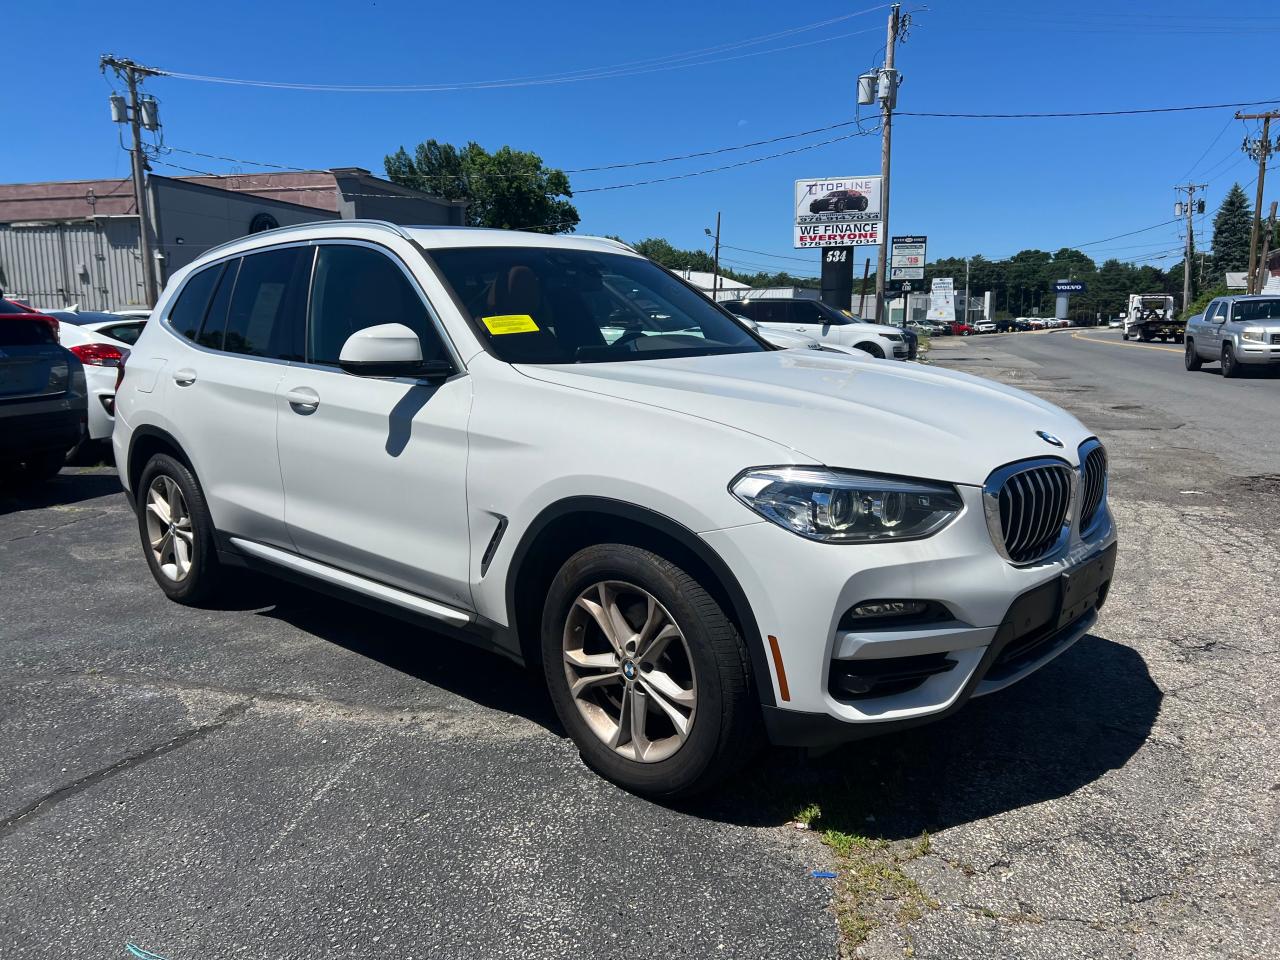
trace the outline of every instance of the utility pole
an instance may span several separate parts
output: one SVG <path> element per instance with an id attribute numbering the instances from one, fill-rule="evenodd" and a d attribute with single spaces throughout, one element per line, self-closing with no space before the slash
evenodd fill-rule
<path id="1" fill-rule="evenodd" d="M 712 298 L 713 302 L 718 302 L 717 295 L 720 280 L 719 275 L 719 252 L 720 246 L 721 212 L 717 211 L 716 226 L 714 236 L 714 264 L 712 280 Z M 704 232 L 710 237 L 712 234 L 709 228 L 704 228 Z"/>
<path id="2" fill-rule="evenodd" d="M 1257 274 L 1258 261 L 1257 257 L 1261 220 L 1261 209 L 1263 201 L 1266 166 L 1267 162 L 1273 151 L 1273 146 L 1270 141 L 1269 128 L 1271 119 L 1280 117 L 1280 110 L 1254 114 L 1235 113 L 1236 120 L 1263 120 L 1261 139 L 1257 142 L 1255 150 L 1250 150 L 1246 140 L 1246 151 L 1252 156 L 1256 155 L 1259 165 L 1256 196 L 1251 236 L 1249 270 L 1247 277 L 1247 293 L 1258 293 Z"/>
<path id="3" fill-rule="evenodd" d="M 866 291 L 869 275 L 870 265 L 870 257 L 867 257 L 864 264 L 864 274 L 860 290 L 858 319 L 864 318 Z"/>
<path id="4" fill-rule="evenodd" d="M 898 75 L 894 67 L 896 46 L 900 27 L 900 4 L 894 3 L 891 8 L 888 20 L 885 60 L 880 75 L 878 94 L 881 104 L 882 140 L 881 175 L 882 179 L 880 204 L 882 233 L 877 262 L 876 291 L 876 323 L 886 323 L 885 299 L 887 256 L 889 237 L 889 223 L 892 113 L 896 102 Z"/>
<path id="5" fill-rule="evenodd" d="M 1185 214 L 1186 222 L 1186 232 L 1184 254 L 1184 267 L 1182 309 L 1187 310 L 1191 302 L 1191 263 L 1193 236 L 1193 227 L 1192 218 L 1194 213 L 1204 211 L 1204 199 L 1199 200 L 1198 209 L 1194 198 L 1195 192 L 1207 190 L 1207 184 L 1189 183 L 1185 185 L 1175 185 L 1174 190 L 1187 195 L 1187 201 L 1176 205 L 1176 214 Z"/>
<path id="6" fill-rule="evenodd" d="M 142 147 L 141 131 L 144 126 L 151 131 L 158 128 L 158 117 L 155 112 L 155 99 L 150 99 L 149 114 L 145 120 L 138 89 L 142 80 L 149 76 L 162 76 L 163 71 L 141 66 L 128 59 L 118 58 L 108 54 L 101 57 L 100 66 L 104 73 L 109 66 L 124 81 L 128 90 L 127 110 L 117 103 L 117 96 L 112 97 L 113 121 L 130 124 L 132 138 L 131 161 L 136 210 L 139 218 L 140 249 L 145 300 L 148 307 L 154 307 L 157 297 L 156 267 L 150 233 L 151 217 L 149 197 L 146 191 L 144 176 L 146 165 Z"/>
<path id="7" fill-rule="evenodd" d="M 1261 252 L 1259 259 L 1258 270 L 1259 274 L 1256 293 L 1261 293 L 1266 283 L 1263 278 L 1266 274 L 1268 258 L 1269 260 L 1271 238 L 1274 234 L 1277 214 L 1278 201 L 1272 201 L 1265 234 L 1262 239 Z"/>
<path id="8" fill-rule="evenodd" d="M 962 322 L 968 324 L 969 315 L 970 293 L 970 257 L 965 257 L 965 267 L 966 273 L 965 277 L 964 298 L 964 316 Z"/>

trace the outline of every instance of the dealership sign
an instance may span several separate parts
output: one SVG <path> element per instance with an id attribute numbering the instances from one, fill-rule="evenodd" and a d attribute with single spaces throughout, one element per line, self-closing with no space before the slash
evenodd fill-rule
<path id="1" fill-rule="evenodd" d="M 1086 292 L 1086 286 L 1083 282 L 1077 281 L 1059 281 L 1055 283 L 1055 293 L 1082 293 Z"/>
<path id="2" fill-rule="evenodd" d="M 794 191 L 794 247 L 801 248 L 873 245 L 882 243 L 880 198 L 881 178 L 877 176 L 796 180 Z"/>
<path id="3" fill-rule="evenodd" d="M 926 260 L 926 236 L 896 236 L 891 238 L 890 280 L 923 280 Z"/>

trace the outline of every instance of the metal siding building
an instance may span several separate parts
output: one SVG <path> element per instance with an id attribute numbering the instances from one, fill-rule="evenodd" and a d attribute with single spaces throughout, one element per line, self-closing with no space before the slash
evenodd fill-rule
<path id="1" fill-rule="evenodd" d="M 0 290 L 37 306 L 113 310 L 145 306 L 138 222 L 130 180 L 117 179 L 0 185 Z M 329 170 L 227 177 L 148 177 L 147 185 L 153 217 L 150 231 L 157 256 L 158 285 L 209 248 L 260 229 L 341 218 L 374 218 L 409 224 L 460 225 L 465 222 L 465 203 L 441 200 L 381 179 L 358 167 Z"/>

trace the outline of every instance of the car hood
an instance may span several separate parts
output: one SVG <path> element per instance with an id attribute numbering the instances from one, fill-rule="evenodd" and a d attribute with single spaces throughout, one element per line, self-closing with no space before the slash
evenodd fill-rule
<path id="1" fill-rule="evenodd" d="M 1078 464 L 1077 446 L 1093 435 L 1071 415 L 1052 404 L 1017 389 L 961 373 L 906 363 L 804 350 L 785 350 L 760 353 L 594 364 L 517 366 L 524 375 L 551 383 L 670 410 L 723 424 L 769 439 L 794 451 L 796 461 L 978 485 L 999 465 L 1031 457 L 1057 455 Z M 1060 440 L 1062 448 L 1037 435 L 1040 430 Z"/>

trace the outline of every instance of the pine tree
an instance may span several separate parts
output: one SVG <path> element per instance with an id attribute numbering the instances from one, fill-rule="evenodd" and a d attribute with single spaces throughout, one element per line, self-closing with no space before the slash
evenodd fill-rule
<path id="1" fill-rule="evenodd" d="M 1246 271 L 1248 265 L 1253 213 L 1248 198 L 1239 183 L 1235 183 L 1227 194 L 1214 219 L 1213 252 L 1215 272 L 1220 276 L 1226 272 Z"/>

